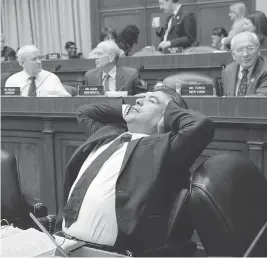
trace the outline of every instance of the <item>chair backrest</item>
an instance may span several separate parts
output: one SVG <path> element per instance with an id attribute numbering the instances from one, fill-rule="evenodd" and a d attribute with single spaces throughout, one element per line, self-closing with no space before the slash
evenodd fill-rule
<path id="1" fill-rule="evenodd" d="M 182 52 L 187 54 L 192 53 L 212 53 L 217 52 L 219 51 L 215 48 L 207 45 L 198 45 L 200 46 L 195 46 L 188 48 L 187 48 Z"/>
<path id="2" fill-rule="evenodd" d="M 73 86 L 68 86 L 70 85 L 63 84 L 63 86 L 68 93 L 72 95 L 70 96 L 76 96 L 78 92 L 77 93 L 77 88 Z"/>
<path id="3" fill-rule="evenodd" d="M 196 230 L 208 256 L 243 256 L 245 252 L 264 224 L 267 220 L 267 183 L 263 175 L 255 165 L 247 158 L 241 156 L 226 154 L 221 154 L 210 158 L 194 173 L 191 186 L 191 214 Z"/>
<path id="4" fill-rule="evenodd" d="M 220 91 L 218 80 L 215 78 L 205 74 L 196 72 L 181 72 L 174 74 L 167 77 L 163 80 L 163 84 L 176 90 L 176 84 L 178 80 L 184 84 L 195 84 L 199 83 L 204 84 L 212 84 L 216 91 L 216 95 L 220 96 L 221 94 L 221 89 Z"/>
<path id="5" fill-rule="evenodd" d="M 18 171 L 16 157 L 12 154 L 4 150 L 1 150 L 1 218 L 8 220 L 9 223 L 13 223 L 16 225 L 20 225 L 21 219 L 23 215 L 23 198 L 21 192 L 19 181 Z"/>

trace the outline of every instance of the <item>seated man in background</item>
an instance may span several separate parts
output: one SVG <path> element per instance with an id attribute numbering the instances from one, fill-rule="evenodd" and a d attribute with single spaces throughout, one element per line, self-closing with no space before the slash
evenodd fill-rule
<path id="1" fill-rule="evenodd" d="M 223 47 L 221 43 L 222 38 L 227 37 L 228 35 L 227 30 L 226 32 L 225 28 L 221 27 L 217 27 L 213 29 L 212 36 L 212 42 L 211 46 L 219 50 L 223 49 Z"/>
<path id="2" fill-rule="evenodd" d="M 117 99 L 109 102 L 86 105 L 79 108 L 77 115 L 78 122 L 83 124 L 86 132 L 89 136 L 88 140 L 76 150 L 66 168 L 63 200 L 56 225 L 55 232 L 62 229 L 67 235 L 94 244 L 93 247 L 114 252 L 132 251 L 134 255 L 142 256 L 142 252 L 153 239 L 153 244 L 163 245 L 164 237 L 168 227 L 168 210 L 171 205 L 176 194 L 183 188 L 188 187 L 190 175 L 189 169 L 197 158 L 212 139 L 214 130 L 213 122 L 207 117 L 197 112 L 187 109 L 187 105 L 178 93 L 169 87 L 160 87 L 154 92 L 147 92 L 143 98 L 137 99 L 135 106 L 123 105 L 123 99 Z M 151 213 L 158 216 L 150 216 Z"/>
<path id="3" fill-rule="evenodd" d="M 6 82 L 5 87 L 20 87 L 22 97 L 23 96 L 31 96 L 48 97 L 52 96 L 57 97 L 67 97 L 71 96 L 65 89 L 61 83 L 60 79 L 54 74 L 50 72 L 43 70 L 41 60 L 39 59 L 40 55 L 39 49 L 33 45 L 25 45 L 18 50 L 17 56 L 19 64 L 23 67 L 23 71 L 14 74 L 8 78 Z"/>
<path id="4" fill-rule="evenodd" d="M 100 42 L 101 42 L 105 41 L 110 40 L 114 42 L 116 42 L 117 36 L 116 30 L 111 26 L 109 26 L 101 29 L 100 36 Z M 97 56 L 96 52 L 96 48 L 95 48 L 89 52 L 88 57 L 90 59 L 95 59 Z M 121 48 L 120 50 L 120 57 L 125 56 L 125 54 L 123 50 Z"/>
<path id="5" fill-rule="evenodd" d="M 156 32 L 157 36 L 160 37 L 162 42 L 158 46 L 159 50 L 163 50 L 169 47 L 181 47 L 186 48 L 191 46 L 194 42 L 196 38 L 196 22 L 195 17 L 193 13 L 182 10 L 182 7 L 178 0 L 159 0 L 159 4 L 160 8 L 165 12 L 163 13 L 170 14 L 164 27 L 159 27 Z M 154 22 L 152 24 L 153 27 L 157 27 Z"/>
<path id="6" fill-rule="evenodd" d="M 88 71 L 85 75 L 85 85 L 94 86 L 99 86 L 103 84 L 105 91 L 128 91 L 128 95 L 133 95 L 141 93 L 146 92 L 145 88 L 142 84 L 139 78 L 139 74 L 135 69 L 127 67 L 120 66 L 117 64 L 120 54 L 120 50 L 116 43 L 110 40 L 99 43 L 95 51 L 96 51 L 97 57 L 95 61 L 96 65 L 96 68 Z"/>
<path id="7" fill-rule="evenodd" d="M 78 59 L 82 57 L 82 53 L 77 53 L 77 50 L 76 43 L 71 41 L 67 41 L 69 42 L 66 42 L 65 47 L 65 51 L 66 49 L 67 54 L 62 54 L 61 57 L 63 59 Z"/>
<path id="8" fill-rule="evenodd" d="M 260 43 L 258 38 L 256 34 L 247 31 L 238 34 L 233 37 L 231 44 L 232 56 L 235 61 L 230 64 L 226 66 L 222 73 L 222 78 L 224 86 L 224 96 L 267 96 L 267 58 L 260 55 Z"/>
<path id="9" fill-rule="evenodd" d="M 9 47 L 4 45 L 5 43 L 5 39 L 3 34 L 1 32 L 1 61 L 16 61 L 16 53 L 13 49 Z"/>

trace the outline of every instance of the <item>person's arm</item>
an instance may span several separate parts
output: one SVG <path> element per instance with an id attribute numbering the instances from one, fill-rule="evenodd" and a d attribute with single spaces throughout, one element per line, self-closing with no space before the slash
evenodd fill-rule
<path id="1" fill-rule="evenodd" d="M 170 40 L 171 47 L 189 46 L 195 41 L 196 37 L 196 22 L 195 17 L 193 13 L 189 13 L 189 14 L 185 16 L 183 23 L 184 28 L 185 36 L 179 37 L 172 40 Z"/>
<path id="2" fill-rule="evenodd" d="M 263 73 L 259 80 L 259 86 L 256 90 L 256 96 L 263 97 L 267 97 L 267 71 Z"/>
<path id="3" fill-rule="evenodd" d="M 52 73 L 49 79 L 51 81 L 49 82 L 52 87 L 51 94 L 49 90 L 48 94 L 49 96 L 64 97 L 71 97 L 71 94 L 68 93 L 62 84 L 60 80 L 57 75 L 53 74 Z"/>
<path id="4" fill-rule="evenodd" d="M 168 158 L 169 162 L 173 163 L 176 167 L 189 165 L 191 166 L 194 162 L 200 155 L 205 148 L 211 141 L 213 139 L 214 131 L 214 124 L 212 120 L 206 116 L 195 111 L 182 109 L 174 102 L 170 101 L 168 104 L 164 114 L 164 118 L 163 119 L 166 130 L 170 131 L 170 149 L 168 153 Z"/>
<path id="5" fill-rule="evenodd" d="M 164 28 L 163 27 L 159 27 L 158 29 L 157 27 L 156 34 L 157 36 L 161 38 L 162 37 L 164 32 Z"/>
<path id="6" fill-rule="evenodd" d="M 84 130 L 87 135 L 90 135 L 94 133 L 104 126 L 110 124 L 124 124 L 126 125 L 124 118 L 123 120 L 122 111 L 122 105 L 125 101 L 121 98 L 118 98 L 118 99 L 110 101 L 111 102 L 100 103 L 85 105 L 81 106 L 77 111 L 77 121 L 84 126 Z"/>

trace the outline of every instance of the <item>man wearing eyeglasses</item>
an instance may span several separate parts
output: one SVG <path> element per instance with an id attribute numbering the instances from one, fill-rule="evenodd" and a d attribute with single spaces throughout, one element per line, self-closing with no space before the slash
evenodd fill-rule
<path id="1" fill-rule="evenodd" d="M 232 96 L 243 97 L 250 96 L 267 97 L 267 58 L 260 55 L 260 44 L 257 35 L 251 32 L 246 31 L 235 35 L 231 42 L 231 46 L 232 54 L 234 61 L 226 67 L 222 73 L 222 77 L 224 86 L 224 96 Z"/>
<path id="2" fill-rule="evenodd" d="M 146 92 L 146 88 L 142 83 L 139 74 L 136 69 L 118 65 L 117 63 L 120 57 L 121 51 L 117 44 L 111 40 L 107 40 L 99 43 L 95 50 L 95 60 L 96 68 L 88 71 L 85 75 L 85 85 L 94 86 L 99 86 L 103 84 L 105 91 L 127 91 L 129 95 L 134 95 Z"/>

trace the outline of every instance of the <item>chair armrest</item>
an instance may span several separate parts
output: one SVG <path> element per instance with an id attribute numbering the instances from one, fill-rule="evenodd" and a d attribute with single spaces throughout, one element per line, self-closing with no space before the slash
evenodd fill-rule
<path id="1" fill-rule="evenodd" d="M 55 215 L 49 215 L 45 217 L 39 217 L 38 220 L 48 231 L 51 234 L 53 234 L 54 229 L 57 216 Z"/>
<path id="2" fill-rule="evenodd" d="M 23 198 L 24 203 L 25 207 L 25 211 L 28 215 L 30 211 L 35 217 L 43 217 L 47 216 L 48 212 L 47 211 L 47 207 L 42 203 L 38 201 L 32 197 L 28 196 L 29 195 L 24 195 Z"/>
<path id="3" fill-rule="evenodd" d="M 193 241 L 189 240 L 181 244 L 170 244 L 157 248 L 149 250 L 144 251 L 141 255 L 145 257 L 192 257 L 195 255 L 197 247 L 197 244 Z"/>

